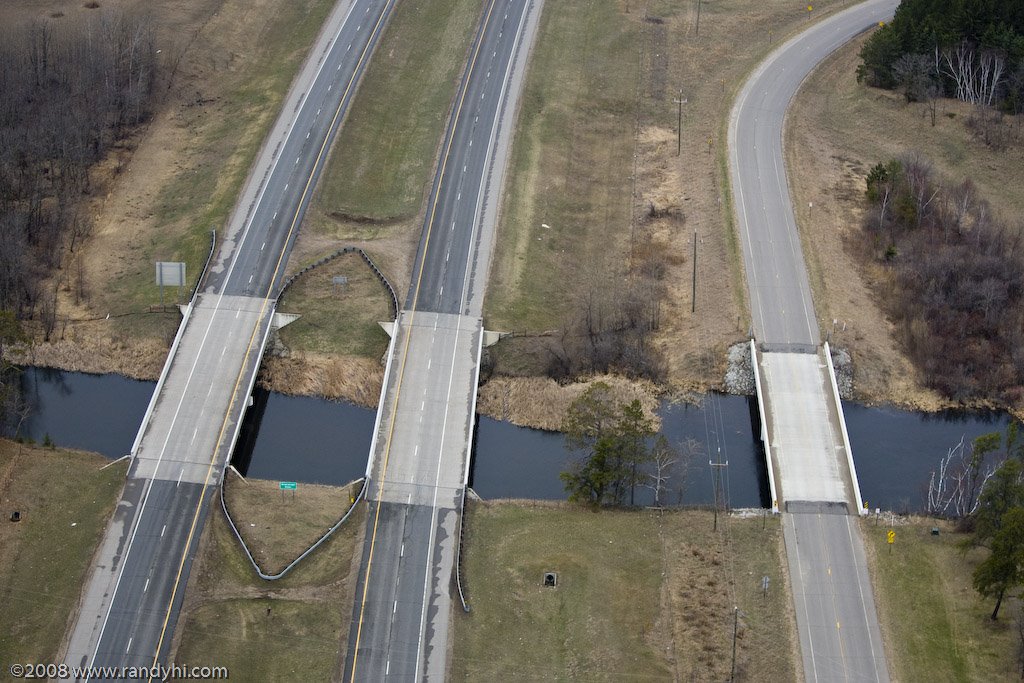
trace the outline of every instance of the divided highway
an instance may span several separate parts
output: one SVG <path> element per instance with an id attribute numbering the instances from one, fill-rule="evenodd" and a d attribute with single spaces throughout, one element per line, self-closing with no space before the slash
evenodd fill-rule
<path id="1" fill-rule="evenodd" d="M 860 494 L 844 490 L 857 485 L 847 444 L 843 445 L 841 405 L 832 417 L 826 407 L 830 392 L 825 364 L 815 354 L 821 341 L 791 201 L 783 151 L 783 129 L 787 110 L 802 81 L 818 63 L 858 34 L 893 15 L 899 0 L 869 0 L 817 23 L 776 50 L 754 72 L 741 91 L 732 111 L 729 129 L 730 170 L 756 340 L 764 352 L 754 359 L 765 378 L 769 445 L 782 475 L 780 497 L 786 504 L 783 522 L 805 678 L 809 681 L 889 681 L 888 672 L 858 525 L 846 503 Z M 842 472 L 849 468 L 850 483 Z"/>
<path id="2" fill-rule="evenodd" d="M 458 601 L 455 558 L 471 449 L 482 337 L 481 306 L 494 236 L 495 221 L 517 101 L 542 4 L 541 0 L 484 0 L 481 23 L 475 36 L 443 143 L 439 168 L 431 189 L 407 304 L 396 322 L 368 470 L 370 508 L 362 567 L 357 587 L 345 674 L 345 680 L 443 681 L 446 675 L 452 605 Z"/>
<path id="3" fill-rule="evenodd" d="M 341 0 L 335 7 L 290 92 L 234 210 L 203 287 L 190 304 L 137 438 L 122 498 L 106 531 L 86 585 L 64 659 L 69 666 L 148 667 L 166 660 L 193 557 L 212 496 L 226 465 L 269 332 L 284 264 L 331 143 L 396 0 Z"/>

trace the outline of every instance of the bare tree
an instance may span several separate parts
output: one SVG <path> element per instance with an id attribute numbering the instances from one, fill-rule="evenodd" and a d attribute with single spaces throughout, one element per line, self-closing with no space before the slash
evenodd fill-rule
<path id="1" fill-rule="evenodd" d="M 961 519 L 971 514 L 977 510 L 980 494 L 997 469 L 995 465 L 986 465 L 984 457 L 985 453 L 976 448 L 967 446 L 963 437 L 955 444 L 940 461 L 938 469 L 932 472 L 929 483 L 926 506 L 927 514 Z"/>

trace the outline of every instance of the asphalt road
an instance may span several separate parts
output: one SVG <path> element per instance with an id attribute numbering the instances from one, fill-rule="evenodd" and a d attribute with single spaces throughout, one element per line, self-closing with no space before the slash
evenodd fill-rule
<path id="1" fill-rule="evenodd" d="M 458 598 L 454 571 L 456 546 L 471 449 L 482 332 L 480 309 L 494 235 L 494 226 L 514 114 L 542 3 L 534 0 L 486 0 L 443 143 L 441 162 L 430 193 L 406 309 L 399 315 L 369 468 L 371 506 L 345 672 L 345 680 L 445 680 L 450 617 Z"/>
<path id="2" fill-rule="evenodd" d="M 227 460 L 258 367 L 273 311 L 273 295 L 280 282 L 285 262 L 329 148 L 396 0 L 342 0 L 334 9 L 285 101 L 285 105 L 261 152 L 231 218 L 201 294 L 197 295 L 175 352 L 169 359 L 152 414 L 143 427 L 121 501 L 107 528 L 84 594 L 64 661 L 73 666 L 147 666 L 166 661 L 185 586 L 210 501 Z"/>
<path id="3" fill-rule="evenodd" d="M 794 512 L 783 515 L 783 525 L 804 670 L 805 680 L 813 682 L 848 681 L 888 681 L 889 677 L 857 518 L 839 510 L 832 512 Z"/>
<path id="4" fill-rule="evenodd" d="M 750 296 L 754 335 L 759 342 L 774 345 L 817 345 L 820 337 L 786 176 L 782 142 L 784 119 L 790 102 L 807 74 L 822 60 L 857 34 L 893 15 L 899 0 L 868 0 L 821 22 L 786 43 L 767 58 L 748 80 L 739 94 L 731 114 L 729 133 L 732 186 Z"/>
<path id="5" fill-rule="evenodd" d="M 731 115 L 729 134 L 731 175 L 756 339 L 774 350 L 814 351 L 820 337 L 789 193 L 782 144 L 783 126 L 788 106 L 804 78 L 819 62 L 860 32 L 892 16 L 898 0 L 869 0 L 822 21 L 784 44 L 762 63 L 741 90 Z M 784 474 L 780 496 L 787 497 L 786 488 L 798 488 L 807 503 L 794 503 L 782 517 L 806 680 L 812 681 L 888 681 L 888 673 L 859 528 L 843 507 L 813 501 L 841 499 L 838 473 L 820 471 L 818 486 L 786 483 L 785 454 L 773 445 Z M 812 444 L 800 426 L 801 416 L 792 414 L 794 445 L 800 450 Z M 828 421 L 817 416 L 823 435 L 815 441 L 836 444 L 835 434 L 825 439 Z M 781 367 L 781 386 L 800 385 L 786 380 L 793 373 Z M 768 401 L 793 401 L 796 397 L 782 395 Z M 834 453 L 819 454 L 817 458 L 830 458 Z"/>

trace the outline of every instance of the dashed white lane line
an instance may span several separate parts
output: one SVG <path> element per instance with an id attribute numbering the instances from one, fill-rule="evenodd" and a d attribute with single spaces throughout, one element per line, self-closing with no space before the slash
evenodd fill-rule
<path id="1" fill-rule="evenodd" d="M 198 432 L 198 427 L 195 428 L 191 441 L 190 442 L 190 443 L 194 442 Z"/>
<path id="2" fill-rule="evenodd" d="M 167 527 L 165 523 L 165 525 L 163 525 L 160 535 L 162 538 L 164 535 Z"/>
<path id="3" fill-rule="evenodd" d="M 127 653 L 129 652 L 132 644 L 133 638 L 134 637 L 130 637 L 125 651 Z"/>
<path id="4" fill-rule="evenodd" d="M 262 252 L 265 248 L 266 244 L 266 242 L 263 242 L 260 249 Z"/>
<path id="5" fill-rule="evenodd" d="M 146 592 L 150 583 L 150 579 L 148 577 L 145 582 L 144 588 L 143 592 Z"/>

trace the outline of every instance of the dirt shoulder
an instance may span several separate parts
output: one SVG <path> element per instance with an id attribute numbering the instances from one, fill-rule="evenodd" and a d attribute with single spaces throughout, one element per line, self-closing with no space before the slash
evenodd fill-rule
<path id="1" fill-rule="evenodd" d="M 882 402 L 932 411 L 952 404 L 924 386 L 921 377 L 896 338 L 894 322 L 886 317 L 878 303 L 887 275 L 878 264 L 864 260 L 856 246 L 865 214 L 865 178 L 871 166 L 915 151 L 930 159 L 941 176 L 954 183 L 970 177 L 998 215 L 1008 220 L 1024 214 L 1024 198 L 1018 190 L 1024 180 L 1020 162 L 1022 141 L 1014 141 L 1006 151 L 996 152 L 974 137 L 964 122 L 970 112 L 965 104 L 951 100 L 940 100 L 934 128 L 923 104 L 907 104 L 900 93 L 869 88 L 856 82 L 855 72 L 864 36 L 836 52 L 808 78 L 795 99 L 787 120 L 786 141 L 788 172 L 818 317 L 837 320 L 832 336 L 834 346 L 849 348 L 854 364 L 854 390 L 857 399 L 869 403 Z"/>

